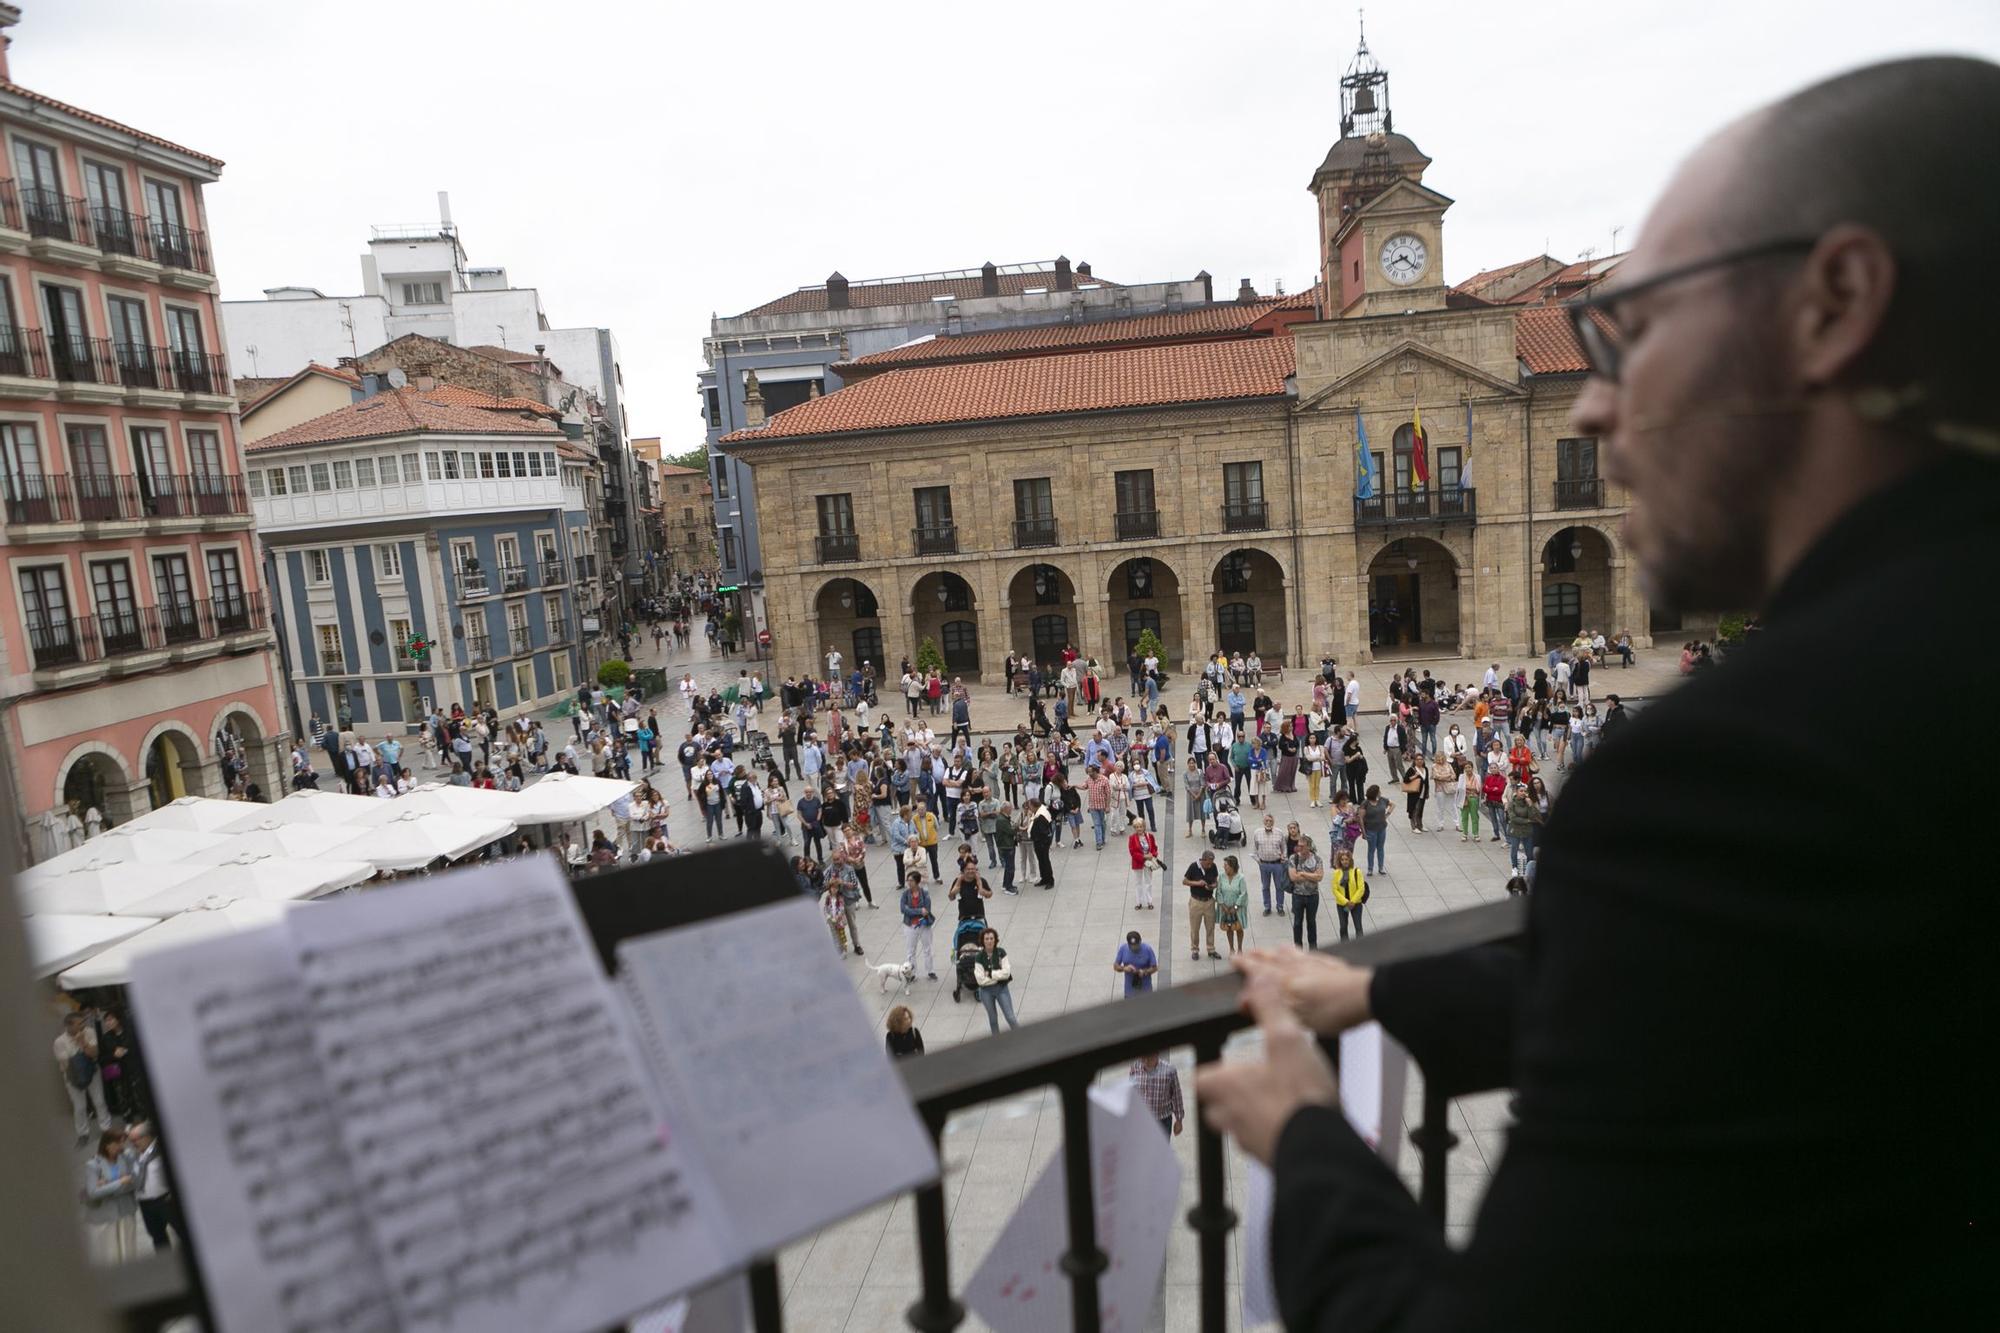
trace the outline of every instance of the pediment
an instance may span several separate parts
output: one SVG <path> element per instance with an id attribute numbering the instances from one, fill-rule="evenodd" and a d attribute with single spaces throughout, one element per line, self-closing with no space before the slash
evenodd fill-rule
<path id="1" fill-rule="evenodd" d="M 1456 201 L 1413 180 L 1400 179 L 1356 209 L 1349 221 L 1375 216 L 1407 212 L 1441 213 Z"/>
<path id="2" fill-rule="evenodd" d="M 1527 391 L 1518 384 L 1497 377 L 1413 339 L 1404 339 L 1311 393 L 1299 403 L 1298 411 L 1346 409 L 1362 392 L 1404 374 L 1411 362 L 1420 362 L 1442 370 L 1482 393 L 1506 397 L 1525 397 Z"/>

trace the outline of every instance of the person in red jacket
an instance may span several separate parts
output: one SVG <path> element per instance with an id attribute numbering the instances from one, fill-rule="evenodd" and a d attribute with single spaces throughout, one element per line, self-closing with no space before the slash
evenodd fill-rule
<path id="1" fill-rule="evenodd" d="M 1159 865 L 1159 845 L 1156 837 L 1151 834 L 1144 819 L 1134 819 L 1128 841 L 1132 881 L 1137 897 L 1137 909 L 1152 909 L 1156 907 L 1153 891 L 1154 874 Z"/>
<path id="2" fill-rule="evenodd" d="M 1490 768 L 1482 782 L 1481 792 L 1484 809 L 1493 831 L 1490 840 L 1496 842 L 1501 840 L 1503 808 L 1507 792 L 1507 778 L 1498 768 Z"/>

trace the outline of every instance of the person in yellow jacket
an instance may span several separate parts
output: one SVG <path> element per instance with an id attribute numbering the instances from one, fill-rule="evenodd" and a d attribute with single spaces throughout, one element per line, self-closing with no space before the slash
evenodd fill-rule
<path id="1" fill-rule="evenodd" d="M 913 817 L 917 840 L 929 860 L 933 882 L 942 883 L 938 851 L 939 839 L 939 828 L 936 816 L 926 807 L 920 806 Z"/>
<path id="2" fill-rule="evenodd" d="M 1341 940 L 1347 939 L 1350 917 L 1356 939 L 1363 935 L 1362 914 L 1368 891 L 1364 875 L 1361 869 L 1355 866 L 1351 852 L 1344 848 L 1336 852 L 1333 867 L 1329 875 L 1329 886 L 1336 905 Z"/>

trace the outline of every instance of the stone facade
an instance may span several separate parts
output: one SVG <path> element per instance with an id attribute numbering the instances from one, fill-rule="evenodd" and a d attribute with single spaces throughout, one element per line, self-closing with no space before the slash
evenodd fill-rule
<path id="1" fill-rule="evenodd" d="M 503 397 L 522 397 L 544 402 L 550 386 L 544 376 L 535 373 L 533 361 L 509 364 L 434 338 L 412 333 L 398 338 L 358 358 L 342 358 L 358 374 L 383 374 L 398 368 L 414 379 L 418 374 L 430 374 L 438 381 Z"/>

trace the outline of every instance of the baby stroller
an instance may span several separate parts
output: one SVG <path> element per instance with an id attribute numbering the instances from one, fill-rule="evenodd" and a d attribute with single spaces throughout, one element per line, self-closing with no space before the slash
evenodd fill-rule
<path id="1" fill-rule="evenodd" d="M 959 1003 L 962 991 L 976 994 L 977 988 L 973 973 L 974 962 L 979 951 L 980 937 L 988 925 L 982 918 L 972 918 L 960 922 L 953 934 L 953 952 L 955 959 L 956 979 L 952 999 Z"/>
<path id="2" fill-rule="evenodd" d="M 1235 802 L 1231 797 L 1218 792 L 1213 798 L 1213 812 L 1210 839 L 1212 845 L 1219 848 L 1242 845 L 1247 842 L 1243 820 Z"/>
<path id="3" fill-rule="evenodd" d="M 745 739 L 754 748 L 753 757 L 756 768 L 761 771 L 766 771 L 773 767 L 773 758 L 770 743 L 766 733 L 753 728 L 747 730 Z"/>

